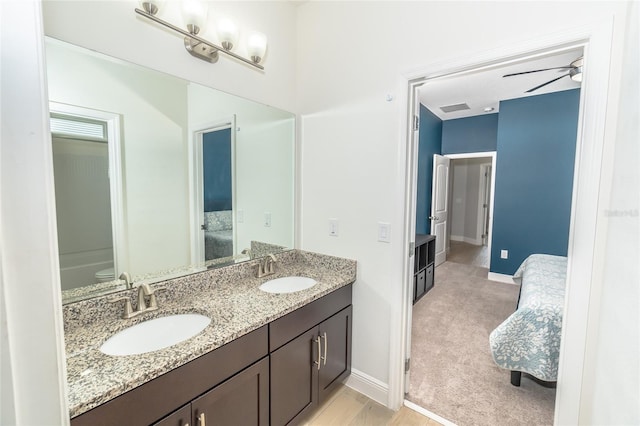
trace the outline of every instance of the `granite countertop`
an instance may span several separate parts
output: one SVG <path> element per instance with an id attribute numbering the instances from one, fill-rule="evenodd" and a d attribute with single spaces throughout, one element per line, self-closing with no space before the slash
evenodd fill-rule
<path id="1" fill-rule="evenodd" d="M 354 282 L 356 278 L 356 261 L 295 250 L 277 254 L 276 275 L 260 278 L 254 277 L 258 260 L 208 271 L 154 285 L 152 287 L 166 286 L 166 290 L 157 292 L 159 309 L 128 320 L 120 319 L 123 302 L 113 304 L 108 302 L 113 296 L 101 297 L 64 306 L 64 317 L 67 364 L 68 398 L 70 418 L 85 412 L 254 330 L 339 288 Z M 213 319 L 201 333 L 188 340 L 164 349 L 144 354 L 125 356 L 108 356 L 99 351 L 101 344 L 115 333 L 134 324 L 154 318 L 179 313 L 200 313 Z M 265 281 L 284 276 L 308 276 L 319 282 L 310 289 L 288 294 L 272 294 L 261 291 L 258 287 Z M 117 295 L 128 294 L 134 300 L 137 293 L 135 289 Z"/>

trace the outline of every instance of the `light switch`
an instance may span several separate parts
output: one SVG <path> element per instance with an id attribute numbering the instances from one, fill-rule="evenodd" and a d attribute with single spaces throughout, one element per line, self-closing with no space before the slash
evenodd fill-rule
<path id="1" fill-rule="evenodd" d="M 501 251 L 500 255 L 501 259 L 508 259 L 508 250 L 501 250 Z"/>
<path id="2" fill-rule="evenodd" d="M 390 241 L 390 231 L 391 233 L 390 225 L 389 223 L 379 222 L 378 225 L 378 241 L 382 242 L 386 242 L 389 243 Z"/>
<path id="3" fill-rule="evenodd" d="M 243 223 L 244 221 L 244 211 L 240 209 L 237 210 L 236 219 L 237 223 Z"/>
<path id="4" fill-rule="evenodd" d="M 264 215 L 264 226 L 267 227 L 271 227 L 271 213 L 269 212 L 265 212 Z"/>
<path id="5" fill-rule="evenodd" d="M 332 236 L 338 236 L 339 232 L 339 228 L 338 219 L 329 219 L 329 235 Z"/>

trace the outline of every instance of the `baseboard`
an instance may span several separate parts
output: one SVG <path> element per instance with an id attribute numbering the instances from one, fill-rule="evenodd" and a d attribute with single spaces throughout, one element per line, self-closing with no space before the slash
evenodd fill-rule
<path id="1" fill-rule="evenodd" d="M 450 235 L 450 240 L 458 242 L 462 242 L 478 246 L 482 245 L 482 241 L 481 239 L 479 240 L 475 238 L 472 238 L 464 236 L 458 236 Z"/>
<path id="2" fill-rule="evenodd" d="M 489 272 L 487 278 L 488 280 L 501 282 L 504 283 L 512 284 L 516 285 L 517 284 L 513 281 L 513 277 L 510 275 L 503 274 L 491 272 Z"/>
<path id="3" fill-rule="evenodd" d="M 351 375 L 345 380 L 345 385 L 363 394 L 373 400 L 385 406 L 388 404 L 388 385 L 362 372 L 352 368 Z"/>
<path id="4" fill-rule="evenodd" d="M 436 421 L 444 426 L 456 426 L 456 424 L 418 405 L 412 402 L 405 399 L 404 404 L 407 408 L 411 409 L 431 419 Z"/>

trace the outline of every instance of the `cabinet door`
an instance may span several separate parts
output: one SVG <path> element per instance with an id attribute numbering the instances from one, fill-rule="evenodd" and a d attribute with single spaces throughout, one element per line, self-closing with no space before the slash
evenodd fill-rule
<path id="1" fill-rule="evenodd" d="M 242 371 L 193 401 L 191 405 L 192 409 L 194 426 L 232 425 L 258 425 L 267 426 L 269 422 L 269 367 L 268 356 Z"/>
<path id="2" fill-rule="evenodd" d="M 317 405 L 318 379 L 318 365 L 314 362 L 318 361 L 318 327 L 314 327 L 270 354 L 271 372 L 271 426 L 279 426 L 300 420 Z"/>
<path id="3" fill-rule="evenodd" d="M 337 386 L 350 374 L 351 368 L 351 347 L 352 307 L 349 306 L 323 322 L 319 326 L 319 331 L 321 339 L 322 353 L 321 365 L 319 372 L 319 403 L 323 402 L 331 391 Z"/>
<path id="4" fill-rule="evenodd" d="M 192 424 L 191 419 L 191 414 L 192 412 L 190 403 L 180 409 L 171 414 L 159 421 L 153 424 L 153 426 L 189 426 Z"/>

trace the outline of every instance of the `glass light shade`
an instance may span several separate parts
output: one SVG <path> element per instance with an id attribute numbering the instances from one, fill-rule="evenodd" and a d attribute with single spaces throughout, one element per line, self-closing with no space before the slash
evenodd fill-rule
<path id="1" fill-rule="evenodd" d="M 247 52 L 248 54 L 254 62 L 259 63 L 264 56 L 266 51 L 267 43 L 267 39 L 265 35 L 261 33 L 257 32 L 252 32 L 249 36 L 247 40 Z"/>
<path id="2" fill-rule="evenodd" d="M 582 56 L 571 63 L 570 66 L 572 67 L 569 71 L 570 78 L 574 81 L 578 82 L 582 82 L 582 78 L 583 66 L 584 60 Z"/>
<path id="3" fill-rule="evenodd" d="M 233 21 L 227 18 L 223 18 L 219 20 L 217 29 L 218 37 L 221 43 L 226 50 L 231 50 L 236 43 L 238 38 L 238 28 Z"/>
<path id="4" fill-rule="evenodd" d="M 580 67 L 578 68 L 570 71 L 570 78 L 574 81 L 578 82 L 582 82 L 582 67 Z"/>
<path id="5" fill-rule="evenodd" d="M 207 5 L 203 2 L 195 0 L 183 0 L 182 5 L 182 14 L 184 23 L 192 34 L 197 34 L 204 26 L 207 16 Z"/>

